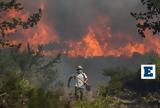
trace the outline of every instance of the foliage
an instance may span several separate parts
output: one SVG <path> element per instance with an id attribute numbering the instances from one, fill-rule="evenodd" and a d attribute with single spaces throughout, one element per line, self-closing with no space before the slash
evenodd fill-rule
<path id="1" fill-rule="evenodd" d="M 26 21 L 22 20 L 19 16 L 8 18 L 4 17 L 8 14 L 5 14 L 10 10 L 16 10 L 14 11 L 19 12 L 24 11 L 24 9 L 21 3 L 17 3 L 17 1 L 15 0 L 10 0 L 8 1 L 0 1 L 0 14 L 1 12 L 0 19 L 0 44 L 2 47 L 7 46 L 11 47 L 15 46 L 9 43 L 10 42 L 3 37 L 7 34 L 7 32 L 8 30 L 13 31 L 14 29 L 15 33 L 19 27 L 22 27 L 24 29 L 29 29 L 27 28 L 32 27 L 36 25 L 37 25 L 38 21 L 39 22 L 42 15 L 42 10 L 40 9 L 39 8 L 38 12 L 32 14 L 34 15 L 29 16 Z"/>
<path id="2" fill-rule="evenodd" d="M 14 72 L 10 73 L 9 73 L 1 75 L 1 80 L 3 83 L 1 84 L 0 93 L 0 106 L 3 108 L 58 108 L 59 105 L 60 107 L 60 101 L 59 96 L 52 91 L 51 93 L 51 91 L 38 88 L 34 88 L 31 84 L 27 83 L 26 84 L 27 79 L 25 82 L 21 79 L 20 75 L 19 75 Z M 23 81 L 23 85 L 22 83 Z"/>
<path id="3" fill-rule="evenodd" d="M 151 64 L 155 64 L 156 66 L 156 79 L 160 80 L 160 56 L 155 52 L 151 52 L 148 56 Z"/>
<path id="4" fill-rule="evenodd" d="M 36 25 L 39 21 L 41 17 L 42 13 L 41 9 L 36 13 L 28 17 L 26 21 L 23 20 L 17 16 L 12 18 L 6 19 L 5 16 L 9 10 L 13 10 L 17 12 L 21 12 L 24 11 L 21 3 L 17 3 L 17 1 L 15 0 L 10 0 L 6 1 L 0 1 L 0 14 L 1 12 L 0 19 L 0 73 L 0 108 L 57 108 L 61 106 L 60 103 L 61 102 L 60 97 L 55 91 L 46 89 L 49 85 L 51 83 L 55 80 L 57 73 L 57 71 L 55 67 L 57 63 L 59 63 L 60 58 L 60 54 L 58 55 L 54 58 L 48 58 L 44 56 L 43 55 L 43 50 L 42 46 L 39 45 L 37 50 L 36 51 L 31 49 L 29 43 L 28 44 L 27 48 L 20 48 L 23 46 L 20 44 L 14 45 L 10 43 L 10 41 L 6 39 L 7 31 L 9 30 L 13 30 L 16 32 L 21 26 L 23 29 L 27 29 Z"/>
<path id="5" fill-rule="evenodd" d="M 58 105 L 59 107 L 59 98 L 58 94 L 49 91 L 44 89 L 48 87 L 50 83 L 55 80 L 56 76 L 56 71 L 55 64 L 59 62 L 59 59 L 60 55 L 59 55 L 55 58 L 50 59 L 46 59 L 42 54 L 42 50 L 39 46 L 39 50 L 35 51 L 31 49 L 28 44 L 28 49 L 26 50 L 20 50 L 20 46 L 19 48 L 15 47 L 11 48 L 5 48 L 1 50 L 0 55 L 0 101 L 1 105 L 0 107 L 9 108 L 57 108 Z M 38 89 L 42 87 L 44 88 L 42 89 Z M 45 103 L 41 102 L 44 101 Z M 48 70 L 51 69 L 50 71 Z"/>
<path id="6" fill-rule="evenodd" d="M 28 95 L 29 95 L 30 98 L 28 102 L 28 107 L 31 108 L 58 108 L 60 106 L 60 102 L 59 97 L 58 95 L 50 91 L 46 91 L 42 89 L 37 89 L 30 91 Z"/>
<path id="7" fill-rule="evenodd" d="M 125 108 L 136 107 L 133 105 L 136 105 L 142 108 L 147 106 L 148 108 L 152 108 L 154 104 L 155 108 L 156 107 L 159 105 L 159 101 L 158 101 L 160 96 L 159 93 L 160 93 L 159 89 L 160 85 L 159 79 L 153 80 L 141 80 L 140 77 L 140 73 L 141 75 L 140 69 L 136 72 L 132 72 L 127 69 L 122 68 L 119 68 L 115 69 L 108 69 L 104 70 L 104 75 L 110 76 L 111 78 L 108 85 L 106 86 L 102 86 L 98 88 L 98 96 L 107 97 L 112 96 L 110 97 L 114 97 L 120 100 L 120 102 L 128 106 Z M 152 63 L 158 65 L 159 61 L 159 56 L 157 56 L 157 54 L 153 52 L 149 54 L 150 63 Z"/>
<path id="8" fill-rule="evenodd" d="M 39 46 L 39 49 L 36 51 L 31 50 L 31 49 L 28 44 L 28 50 L 20 50 L 20 48 L 12 48 L 6 49 L 1 50 L 0 55 L 0 68 L 1 72 L 0 74 L 7 73 L 9 73 L 13 71 L 14 69 L 21 77 L 21 79 L 26 79 L 33 83 L 33 84 L 38 85 L 40 86 L 38 87 L 42 87 L 46 88 L 51 83 L 55 80 L 57 73 L 57 71 L 55 67 L 58 62 L 59 64 L 60 56 L 60 55 L 54 58 L 48 58 L 48 59 L 42 54 L 42 50 Z M 27 83 L 25 82 L 24 82 L 22 83 Z"/>
<path id="9" fill-rule="evenodd" d="M 111 77 L 111 81 L 110 79 L 108 86 L 106 88 L 106 95 L 118 95 L 122 94 L 126 95 L 124 94 L 126 91 L 126 89 L 124 89 L 124 85 L 127 81 L 130 76 L 131 78 L 133 74 L 134 73 L 125 68 L 118 68 L 116 69 L 108 69 L 104 70 L 104 74 L 105 76 L 109 76 Z"/>
<path id="10" fill-rule="evenodd" d="M 0 32 L 2 35 L 3 37 L 5 34 L 5 30 L 9 30 L 7 29 L 11 30 L 15 29 L 19 26 L 21 26 L 25 29 L 27 29 L 27 28 L 35 26 L 40 19 L 41 17 L 42 11 L 40 8 L 37 13 L 35 13 L 32 15 L 28 17 L 27 21 L 23 21 L 21 18 L 15 17 L 11 18 L 10 17 L 11 21 L 6 21 L 6 19 L 5 18 L 1 18 L 3 19 L 0 23 Z M 16 0 L 9 0 L 11 1 L 6 2 L 8 1 L 1 1 L 0 4 L 0 10 L 1 14 L 3 12 L 7 12 L 9 10 L 15 9 L 17 12 L 22 11 L 23 11 L 23 7 L 21 3 L 17 3 Z"/>
<path id="11" fill-rule="evenodd" d="M 138 19 L 138 21 L 137 25 L 139 34 L 143 37 L 145 37 L 144 31 L 147 29 L 151 30 L 153 33 L 153 35 L 160 33 L 160 23 L 159 19 L 160 15 L 160 1 L 158 0 L 141 0 L 142 6 L 143 4 L 145 8 L 143 9 L 147 11 L 141 12 L 131 12 L 131 14 L 137 21 Z"/>
<path id="12" fill-rule="evenodd" d="M 160 57 L 159 56 L 156 52 L 152 52 L 148 54 L 149 60 L 152 64 L 160 64 Z"/>
<path id="13" fill-rule="evenodd" d="M 115 97 L 112 97 L 108 96 L 106 97 L 98 97 L 93 101 L 89 102 L 83 101 L 77 102 L 74 104 L 74 108 L 122 108 L 120 107 L 124 105 L 121 101 L 121 100 Z"/>
<path id="14" fill-rule="evenodd" d="M 106 92 L 106 95 L 112 95 L 124 98 L 125 97 L 129 98 L 130 97 L 134 97 L 136 95 L 137 95 L 136 97 L 141 96 L 139 97 L 144 96 L 150 92 L 157 92 L 159 89 L 159 82 L 158 78 L 157 80 L 141 80 L 140 77 L 141 72 L 140 69 L 136 72 L 132 72 L 126 69 L 116 69 L 113 71 L 112 69 L 108 69 L 107 71 L 106 69 L 104 75 L 107 75 L 111 77 L 111 81 L 110 79 L 108 86 L 104 87 L 106 88 L 105 94 Z"/>

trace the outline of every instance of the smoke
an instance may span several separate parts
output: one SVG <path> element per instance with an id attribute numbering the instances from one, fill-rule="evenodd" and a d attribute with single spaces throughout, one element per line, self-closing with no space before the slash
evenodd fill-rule
<path id="1" fill-rule="evenodd" d="M 55 25 L 55 28 L 59 35 L 62 39 L 79 39 L 86 34 L 87 30 L 87 28 L 91 25 L 97 20 L 97 16 L 101 16 L 101 15 L 110 17 L 108 19 L 112 19 L 110 23 L 113 30 L 113 33 L 122 32 L 129 33 L 133 33 L 135 34 L 136 29 L 135 25 L 134 20 L 130 15 L 130 13 L 139 3 L 140 5 L 139 0 L 118 0 L 120 1 L 114 0 L 99 0 L 73 0 L 47 0 L 46 3 L 46 7 L 45 11 L 47 14 L 47 21 Z"/>
<path id="2" fill-rule="evenodd" d="M 144 40 L 137 34 L 137 30 L 135 25 L 135 21 L 130 14 L 131 11 L 140 6 L 140 0 L 33 0 L 31 1 L 21 0 L 25 7 L 26 11 L 31 12 L 39 8 L 43 8 L 43 17 L 37 26 L 31 29 L 27 30 L 17 33 L 15 37 L 16 41 L 29 42 L 34 48 L 36 45 L 43 44 L 44 46 L 45 54 L 53 56 L 56 52 L 61 52 L 65 54 L 70 57 L 63 56 L 62 63 L 59 64 L 58 67 L 59 76 L 57 80 L 61 80 L 66 81 L 69 75 L 75 72 L 75 67 L 78 65 L 82 65 L 89 77 L 91 85 L 94 87 L 99 84 L 107 84 L 108 78 L 102 76 L 102 69 L 107 68 L 126 67 L 136 71 L 139 67 L 141 63 L 146 63 L 147 59 L 141 55 L 154 49 L 157 51 L 160 49 L 160 44 L 159 46 L 160 39 L 154 38 L 148 38 Z M 28 16 L 28 12 L 24 14 Z M 129 57 L 131 58 L 126 58 L 126 56 Z M 74 57 L 76 58 L 69 58 Z"/>
<path id="3" fill-rule="evenodd" d="M 84 72 L 88 75 L 89 79 L 89 83 L 94 90 L 98 85 L 107 85 L 109 80 L 109 77 L 103 76 L 103 71 L 104 69 L 113 68 L 113 69 L 120 68 L 126 68 L 134 72 L 137 72 L 140 67 L 140 65 L 148 62 L 147 54 L 146 56 L 143 56 L 138 54 L 134 54 L 132 58 L 120 57 L 101 57 L 87 58 L 87 59 L 79 57 L 75 58 L 69 58 L 65 56 L 62 56 L 62 63 L 58 64 L 57 69 L 58 67 L 58 70 L 59 76 L 57 80 L 63 81 L 65 85 L 67 85 L 67 81 L 70 75 L 71 75 L 76 72 L 76 68 L 78 65 L 82 65 L 84 69 Z M 73 84 L 72 85 L 73 87 Z"/>
<path id="4" fill-rule="evenodd" d="M 96 56 L 111 56 L 109 55 L 119 56 L 123 55 L 131 57 L 135 53 L 143 54 L 147 51 L 144 50 L 145 44 L 138 34 L 137 34 L 134 20 L 130 14 L 131 11 L 140 4 L 138 0 L 132 1 L 134 0 L 123 0 L 119 1 L 111 0 L 100 0 L 102 1 L 94 0 L 81 0 L 77 1 L 71 0 L 63 1 L 65 0 L 49 0 L 47 1 L 41 0 L 29 2 L 22 0 L 21 2 L 25 5 L 25 9 L 30 12 L 37 8 L 43 8 L 43 17 L 37 26 L 31 29 L 23 31 L 19 34 L 16 34 L 17 38 L 16 41 L 21 38 L 22 42 L 26 41 L 30 43 L 34 47 L 40 44 L 44 44 L 45 54 L 48 55 L 54 55 L 53 53 L 57 52 L 61 52 L 69 56 L 81 56 L 85 57 Z M 21 16 L 27 16 L 30 14 L 26 13 Z M 15 15 L 17 14 L 12 14 Z"/>

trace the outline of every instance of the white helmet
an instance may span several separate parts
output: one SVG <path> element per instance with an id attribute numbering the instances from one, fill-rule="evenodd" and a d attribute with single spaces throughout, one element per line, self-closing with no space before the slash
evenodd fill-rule
<path id="1" fill-rule="evenodd" d="M 83 68 L 80 64 L 78 67 L 77 65 L 77 70 L 83 70 Z"/>

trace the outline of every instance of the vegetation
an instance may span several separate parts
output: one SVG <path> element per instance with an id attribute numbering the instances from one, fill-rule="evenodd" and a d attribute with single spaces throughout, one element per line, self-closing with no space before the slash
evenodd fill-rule
<path id="1" fill-rule="evenodd" d="M 18 28 L 18 26 L 20 26 L 24 28 L 24 29 L 28 29 L 27 28 L 35 26 L 39 21 L 41 17 L 42 12 L 40 8 L 38 12 L 33 14 L 34 15 L 29 16 L 27 20 L 25 21 L 24 21 L 19 17 L 18 16 L 9 18 L 7 20 L 9 21 L 6 21 L 6 18 L 3 16 L 7 14 L 4 13 L 10 10 L 14 10 L 18 12 L 20 11 L 24 11 L 22 10 L 24 9 L 21 3 L 17 3 L 16 0 L 11 0 L 9 1 L 1 1 L 0 4 L 1 21 L 0 24 L 0 32 L 2 36 L 5 36 L 6 32 L 4 31 L 8 30 L 12 30 Z"/>
<path id="2" fill-rule="evenodd" d="M 105 69 L 104 71 L 104 75 L 106 76 L 110 76 L 111 78 L 108 85 L 99 86 L 97 89 L 97 94 L 96 99 L 95 97 L 93 101 L 76 102 L 74 105 L 74 108 L 158 108 L 160 103 L 159 101 L 160 95 L 160 90 L 159 92 L 160 85 L 159 78 L 158 78 L 155 80 L 141 80 L 140 77 L 140 73 L 141 75 L 140 69 L 137 69 L 137 72 L 133 72 L 125 68 L 117 68 L 115 69 Z M 149 59 L 150 57 L 150 62 L 148 63 L 152 63 L 158 65 L 159 65 L 160 61 L 159 57 L 155 52 L 151 52 L 153 53 L 148 54 Z"/>
<path id="3" fill-rule="evenodd" d="M 59 102 L 59 96 L 48 90 L 46 91 L 43 89 L 39 88 L 35 88 L 26 80 L 21 80 L 21 77 L 17 74 L 14 72 L 6 74 L 2 75 L 1 76 L 1 81 L 3 81 L 2 85 L 1 83 L 0 94 L 0 107 L 3 108 L 57 108 L 60 103 Z"/>
<path id="4" fill-rule="evenodd" d="M 47 89 L 50 88 L 50 83 L 55 80 L 56 76 L 56 71 L 55 64 L 59 62 L 59 59 L 60 55 L 53 59 L 50 58 L 49 60 L 44 57 L 41 53 L 41 49 L 39 47 L 39 51 L 32 51 L 28 45 L 28 50 L 21 51 L 19 48 L 7 48 L 1 49 L 0 56 L 0 107 L 3 108 L 57 108 L 61 106 L 61 102 L 63 102 L 64 101 L 60 101 L 60 94 L 57 93 L 56 90 L 52 89 Z"/>
<path id="5" fill-rule="evenodd" d="M 131 12 L 131 15 L 138 21 L 137 24 L 139 34 L 143 37 L 145 37 L 144 31 L 147 29 L 153 32 L 153 35 L 159 34 L 160 32 L 160 23 L 159 19 L 160 15 L 160 1 L 158 0 L 141 0 L 142 5 L 144 6 L 144 10 L 140 12 Z M 144 11 L 145 10 L 147 11 Z"/>
<path id="6" fill-rule="evenodd" d="M 101 86 L 97 89 L 98 91 L 98 93 L 96 97 L 93 101 L 87 101 L 77 102 L 74 104 L 74 108 L 158 108 L 159 104 L 160 93 L 159 88 L 160 85 L 159 80 L 140 80 L 140 71 L 134 72 L 132 72 L 126 69 L 106 69 L 104 75 L 108 75 L 111 76 L 111 79 L 108 85 L 106 86 Z"/>
<path id="7" fill-rule="evenodd" d="M 32 50 L 28 42 L 28 46 L 22 50 L 22 44 L 12 45 L 9 40 L 6 40 L 7 30 L 13 30 L 17 31 L 19 27 L 26 29 L 35 26 L 41 18 L 41 8 L 38 12 L 32 15 L 25 21 L 19 18 L 15 18 L 7 19 L 3 18 L 0 23 L 0 35 L 1 33 L 0 42 L 0 108 L 151 108 L 155 108 L 159 106 L 160 90 L 159 92 L 160 85 L 160 81 L 157 77 L 157 80 L 140 80 L 140 69 L 137 69 L 137 72 L 133 72 L 125 68 L 109 69 L 104 69 L 104 75 L 111 78 L 108 84 L 101 86 L 97 87 L 97 94 L 91 97 L 92 99 L 87 100 L 83 101 L 75 101 L 73 100 L 65 94 L 63 85 L 61 82 L 57 83 L 56 88 L 50 85 L 56 79 L 57 75 L 56 64 L 60 62 L 60 54 L 53 58 L 48 58 L 42 55 L 43 48 L 39 45 L 37 51 Z M 7 10 L 14 9 L 17 11 L 23 11 L 23 7 L 21 3 L 17 3 L 16 0 L 11 0 L 9 1 L 4 1 L 0 2 L 0 13 L 6 14 L 5 13 Z M 148 22 L 153 18 L 146 15 L 150 14 L 155 15 L 155 13 L 149 13 L 138 14 L 132 13 L 132 15 L 138 19 L 141 19 L 137 16 L 146 17 L 142 19 L 146 21 L 144 28 L 142 24 L 137 26 L 143 31 L 148 27 L 154 30 L 154 33 L 157 33 L 155 25 L 152 25 L 148 25 L 152 22 Z M 150 62 L 160 66 L 160 61 L 159 57 L 156 53 L 152 53 L 149 57 L 150 57 Z M 151 11 L 157 10 L 152 8 L 154 7 L 158 8 L 158 4 L 155 5 L 153 1 L 144 2 L 148 0 L 142 0 L 143 4 L 148 6 L 148 10 Z M 157 71 L 159 68 L 157 66 Z"/>
<path id="8" fill-rule="evenodd" d="M 42 53 L 43 49 L 39 44 L 38 49 L 37 51 L 32 50 L 29 44 L 29 42 L 27 48 L 23 48 L 24 49 L 23 51 L 21 47 L 22 47 L 21 43 L 16 45 L 13 45 L 10 41 L 6 39 L 6 35 L 8 34 L 8 31 L 16 32 L 21 26 L 23 29 L 27 29 L 36 25 L 40 20 L 42 13 L 41 9 L 36 13 L 28 17 L 26 21 L 22 20 L 19 16 L 9 18 L 5 18 L 6 15 L 7 17 L 7 12 L 11 10 L 13 10 L 17 12 L 24 11 L 22 4 L 17 2 L 16 0 L 11 0 L 7 1 L 1 1 L 0 4 L 0 14 L 1 12 L 0 19 L 0 108 L 57 108 L 61 106 L 60 101 L 60 95 L 58 95 L 55 91 L 55 90 L 50 89 L 52 90 L 46 89 L 49 87 L 53 80 L 55 80 L 57 71 L 56 70 L 55 66 L 59 61 L 60 55 L 54 58 L 49 58 L 44 57 Z"/>

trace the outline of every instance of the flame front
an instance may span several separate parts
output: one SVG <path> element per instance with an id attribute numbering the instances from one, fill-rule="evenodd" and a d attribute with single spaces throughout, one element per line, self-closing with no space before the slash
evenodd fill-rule
<path id="1" fill-rule="evenodd" d="M 70 40 L 72 39 L 64 40 L 62 39 L 55 30 L 53 25 L 49 25 L 45 18 L 44 18 L 39 22 L 37 26 L 28 30 L 22 30 L 21 35 L 23 36 L 18 36 L 14 41 L 13 39 L 13 43 L 20 42 L 27 43 L 28 41 L 33 48 L 34 48 L 38 45 L 43 44 L 41 45 L 46 45 L 50 43 L 55 43 L 59 44 L 65 48 L 63 48 L 46 50 L 44 53 L 46 55 L 53 55 L 58 52 L 61 52 L 65 54 L 70 57 L 75 57 L 79 56 L 87 58 L 87 57 L 104 56 L 113 56 L 117 57 L 122 56 L 132 57 L 133 53 L 138 53 L 143 55 L 151 51 L 156 51 L 159 55 L 160 53 L 160 38 L 153 36 L 152 35 L 150 31 L 148 30 L 145 31 L 146 38 L 142 41 L 141 42 L 137 42 L 134 38 L 134 37 L 129 34 L 123 33 L 117 33 L 113 35 L 111 27 L 109 25 L 109 21 L 108 17 L 104 16 L 100 16 L 102 17 L 98 17 L 96 22 L 88 27 L 88 32 L 79 40 Z M 17 15 L 21 17 L 22 19 L 26 19 L 28 15 L 28 13 L 20 13 L 14 11 L 14 10 L 9 13 L 8 17 L 16 17 Z M 41 8 L 45 9 L 45 5 L 43 0 L 41 0 L 40 5 Z M 6 30 L 6 32 L 10 33 L 15 32 L 15 30 Z"/>
<path id="2" fill-rule="evenodd" d="M 81 40 L 83 41 L 75 42 L 73 41 L 72 43 L 71 41 L 68 43 L 70 50 L 67 51 L 68 56 L 74 57 L 78 56 L 82 56 L 86 57 L 91 56 L 103 56 L 103 50 L 100 45 L 99 42 L 95 37 L 94 33 L 93 33 L 90 31 L 86 36 L 86 37 Z"/>
<path id="3" fill-rule="evenodd" d="M 16 35 L 17 39 L 13 39 L 12 38 L 11 43 L 15 44 L 19 43 L 23 43 L 25 46 L 28 42 L 35 50 L 38 45 L 43 45 L 47 44 L 51 42 L 58 42 L 59 38 L 56 32 L 57 31 L 54 31 L 53 27 L 49 26 L 43 17 L 40 22 L 36 25 L 38 26 L 32 28 L 23 30 L 19 28 L 17 29 L 21 32 L 17 34 Z M 5 19 L 11 20 L 9 19 L 13 18 L 17 18 L 17 16 L 23 20 L 26 21 L 29 15 L 29 13 L 28 12 L 20 11 L 16 11 L 15 9 L 11 9 L 11 11 L 10 9 L 6 15 L 5 14 Z M 43 11 L 45 7 L 45 4 L 43 0 L 41 0 L 37 7 L 40 7 Z M 5 32 L 6 34 L 10 34 L 15 33 L 16 29 L 9 29 L 5 30 Z"/>
<path id="4" fill-rule="evenodd" d="M 49 26 L 43 21 L 41 21 L 37 26 L 36 28 L 27 30 L 24 31 L 23 34 L 25 37 L 27 42 L 29 42 L 31 46 L 32 45 L 34 47 L 36 47 L 38 45 L 43 45 L 47 44 L 51 42 L 58 42 L 59 39 L 58 38 L 57 34 L 51 30 Z"/>
<path id="5" fill-rule="evenodd" d="M 101 39 L 96 39 L 95 34 L 89 32 L 86 37 L 83 38 L 82 41 L 76 42 L 71 42 L 70 40 L 69 45 L 69 50 L 66 51 L 66 54 L 69 56 L 74 57 L 79 56 L 86 57 L 103 56 L 114 56 L 118 57 L 119 56 L 124 56 L 122 55 L 130 57 L 135 53 L 144 54 L 145 50 L 144 49 L 144 44 L 142 43 L 128 42 L 126 45 L 122 46 L 118 47 L 120 48 L 112 47 L 112 45 L 107 42 L 103 43 L 101 43 L 103 42 L 99 40 Z"/>
<path id="6" fill-rule="evenodd" d="M 66 51 L 64 52 L 69 56 L 74 57 L 79 56 L 86 57 L 103 56 L 115 56 L 117 57 L 122 56 L 126 56 L 130 57 L 135 53 L 144 54 L 145 52 L 145 44 L 143 43 L 137 43 L 137 42 L 133 40 L 133 36 L 128 35 L 128 36 L 122 33 L 115 35 L 117 36 L 112 36 L 111 29 L 111 28 L 106 25 L 106 20 L 103 24 L 101 20 L 100 21 L 100 25 L 99 22 L 88 28 L 88 32 L 85 37 L 81 40 L 77 42 L 73 41 L 69 41 L 68 43 L 69 49 Z M 116 41 L 124 41 L 125 45 L 119 46 L 117 46 L 110 42 L 110 41 L 114 41 L 116 44 Z"/>

